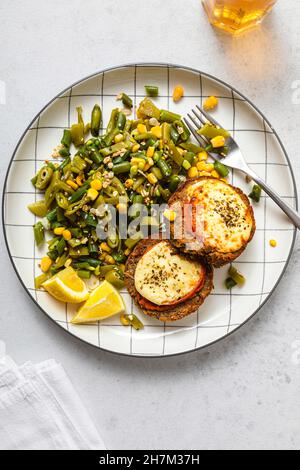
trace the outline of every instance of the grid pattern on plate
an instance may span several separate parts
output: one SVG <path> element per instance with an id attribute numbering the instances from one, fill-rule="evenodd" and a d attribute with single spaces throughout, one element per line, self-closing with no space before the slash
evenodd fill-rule
<path id="1" fill-rule="evenodd" d="M 233 124 L 226 127 L 235 135 L 249 136 L 248 141 L 262 134 L 264 145 L 260 147 L 265 157 L 251 160 L 251 165 L 267 178 L 270 172 L 286 171 L 292 183 L 289 165 L 280 146 L 277 151 L 277 161 L 268 158 L 268 143 L 277 141 L 273 131 L 245 99 L 228 87 L 203 74 L 172 66 L 130 66 L 101 73 L 76 85 L 50 105 L 28 130 L 15 154 L 5 190 L 5 213 L 4 220 L 7 239 L 16 268 L 25 285 L 40 306 L 59 324 L 73 334 L 94 345 L 117 352 L 133 355 L 152 356 L 167 355 L 192 350 L 210 343 L 224 336 L 236 328 L 254 313 L 271 292 L 285 265 L 293 239 L 294 229 L 291 224 L 275 216 L 268 197 L 264 195 L 261 213 L 257 216 L 262 220 L 257 232 L 262 232 L 263 260 L 241 259 L 237 260 L 243 270 L 261 274 L 259 288 L 256 280 L 250 283 L 245 291 L 224 292 L 221 282 L 199 312 L 173 324 L 162 324 L 147 317 L 143 318 L 145 329 L 139 332 L 121 327 L 116 319 L 108 319 L 97 324 L 80 327 L 69 324 L 75 308 L 66 304 L 63 317 L 61 313 L 62 306 L 41 290 L 35 290 L 27 270 L 30 262 L 33 278 L 37 269 L 38 263 L 42 255 L 35 247 L 28 220 L 16 220 L 11 215 L 16 211 L 15 196 L 25 200 L 27 195 L 32 195 L 34 201 L 40 196 L 36 190 L 26 187 L 19 188 L 14 184 L 18 171 L 23 173 L 25 164 L 35 171 L 41 164 L 43 158 L 39 149 L 48 144 L 50 153 L 52 143 L 47 140 L 50 133 L 60 132 L 65 126 L 55 125 L 55 104 L 65 99 L 66 106 L 59 104 L 59 124 L 66 122 L 68 127 L 72 121 L 73 108 L 80 103 L 89 105 L 99 99 L 103 110 L 105 130 L 106 119 L 115 102 L 116 91 L 128 91 L 122 87 L 124 77 L 135 106 L 144 96 L 141 92 L 143 85 L 149 81 L 149 77 L 158 76 L 159 85 L 163 92 L 160 96 L 159 105 L 169 108 L 174 83 L 179 83 L 186 78 L 189 83 L 189 89 L 181 103 L 194 103 L 197 99 L 201 104 L 204 98 L 213 94 L 219 97 L 225 110 L 231 107 L 232 111 L 228 113 L 228 119 Z M 288 247 L 278 251 L 278 258 L 268 250 L 267 243 L 270 238 L 281 237 Z M 129 294 L 124 292 L 124 297 L 128 310 L 140 314 Z M 291 183 L 290 192 L 281 194 L 295 204 L 295 189 Z M 236 172 L 232 172 L 232 182 L 236 184 L 241 183 Z M 25 205 L 22 212 L 18 206 L 18 214 L 25 214 Z M 32 133 L 35 133 L 34 144 L 32 149 Z M 66 110 L 66 116 L 62 116 L 62 109 Z M 34 244 L 28 252 L 26 247 Z M 246 141 L 245 148 L 249 148 Z M 219 273 L 220 279 L 223 273 Z"/>

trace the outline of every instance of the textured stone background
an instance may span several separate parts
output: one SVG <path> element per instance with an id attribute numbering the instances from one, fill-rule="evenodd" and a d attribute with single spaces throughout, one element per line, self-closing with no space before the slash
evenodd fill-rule
<path id="1" fill-rule="evenodd" d="M 8 353 L 21 363 L 26 360 L 39 361 L 53 356 L 64 365 L 100 430 L 108 448 L 152 449 L 289 448 L 300 448 L 300 396 L 299 392 L 300 354 L 295 347 L 300 345 L 299 240 L 296 246 L 289 268 L 275 294 L 255 319 L 227 340 L 205 351 L 167 359 L 132 359 L 101 352 L 74 339 L 47 319 L 31 301 L 19 283 L 10 263 L 1 233 L 0 306 L 0 338 L 5 341 Z M 265 113 L 281 136 L 292 161 L 297 181 L 300 175 L 300 136 L 298 128 L 300 113 L 300 98 L 293 97 L 292 83 L 300 79 L 300 6 L 298 0 L 280 1 L 261 29 L 235 39 L 213 30 L 208 23 L 198 0 L 153 0 L 149 3 L 138 0 L 92 0 L 85 2 L 78 0 L 53 0 L 49 2 L 34 0 L 2 0 L 0 7 L 0 80 L 6 83 L 6 104 L 0 104 L 0 167 L 2 183 L 14 147 L 25 127 L 43 105 L 61 90 L 80 78 L 108 66 L 137 61 L 167 61 L 195 67 L 224 79 L 249 97 Z"/>

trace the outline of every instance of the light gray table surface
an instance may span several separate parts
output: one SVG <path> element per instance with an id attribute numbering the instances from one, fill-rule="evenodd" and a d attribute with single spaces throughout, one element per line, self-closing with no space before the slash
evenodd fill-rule
<path id="1" fill-rule="evenodd" d="M 287 271 L 273 296 L 256 317 L 228 339 L 206 350 L 182 356 L 162 359 L 140 359 L 121 357 L 95 349 L 68 335 L 41 313 L 22 288 L 10 263 L 1 233 L 0 304 L 0 337 L 6 344 L 7 352 L 19 363 L 29 360 L 36 362 L 53 357 L 63 364 L 83 400 L 109 449 L 259 449 L 300 448 L 300 396 L 299 389 L 300 367 L 300 337 L 299 240 Z M 277 7 L 260 29 L 235 39 L 213 29 L 208 23 L 198 0 L 153 0 L 149 3 L 138 0 L 89 0 L 54 0 L 46 2 L 35 0 L 3 0 L 0 5 L 0 80 L 6 84 L 6 103 L 0 104 L 0 168 L 2 184 L 14 148 L 23 131 L 33 117 L 47 101 L 76 80 L 110 65 L 147 61 L 180 63 L 211 73 L 228 82 L 254 101 L 279 132 L 289 155 L 298 181 L 300 176 L 300 135 L 299 130 L 300 100 L 292 89 L 300 78 L 300 6 L 298 0 L 279 0 Z"/>

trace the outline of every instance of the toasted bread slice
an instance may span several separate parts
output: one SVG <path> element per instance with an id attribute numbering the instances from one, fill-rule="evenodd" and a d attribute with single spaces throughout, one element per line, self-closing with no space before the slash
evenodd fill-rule
<path id="1" fill-rule="evenodd" d="M 176 220 L 170 223 L 170 234 L 172 243 L 185 253 L 199 256 L 204 258 L 206 262 L 216 267 L 220 267 L 231 262 L 240 256 L 254 236 L 256 227 L 253 209 L 247 196 L 239 189 L 222 180 L 211 177 L 202 177 L 189 180 L 182 185 L 173 195 L 168 202 L 169 206 L 176 214 Z"/>
<path id="2" fill-rule="evenodd" d="M 193 260 L 188 256 L 179 252 L 168 240 L 145 239 L 139 242 L 127 260 L 125 271 L 125 275 L 126 287 L 136 303 L 146 315 L 153 317 L 164 322 L 176 321 L 196 311 L 202 304 L 213 288 L 213 269 L 198 260 Z M 146 254 L 146 253 L 160 243 L 168 244 L 173 255 L 179 255 L 184 261 L 184 266 L 188 268 L 188 261 L 192 270 L 197 262 L 203 277 L 202 281 L 198 288 L 192 290 L 190 294 L 183 297 L 181 302 L 167 305 L 156 305 L 143 297 L 138 290 L 139 286 L 137 282 L 136 270 L 140 262 Z M 166 271 L 161 274 L 158 269 L 153 271 L 153 277 L 157 276 L 158 281 L 157 285 L 164 284 L 166 288 L 166 295 L 171 295 L 172 291 L 172 276 L 177 274 Z M 146 272 L 145 274 L 145 283 L 148 282 Z M 160 251 L 163 258 L 163 246 Z M 182 279 L 184 279 L 183 274 L 187 274 L 182 272 Z M 166 279 L 166 272 L 169 277 Z"/>

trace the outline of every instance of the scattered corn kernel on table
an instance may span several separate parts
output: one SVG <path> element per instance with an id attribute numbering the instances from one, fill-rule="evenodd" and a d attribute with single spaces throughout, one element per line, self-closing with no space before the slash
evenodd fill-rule
<path id="1" fill-rule="evenodd" d="M 91 414 L 108 449 L 265 449 L 298 449 L 300 445 L 299 418 L 300 343 L 299 294 L 297 287 L 300 271 L 297 257 L 300 247 L 298 241 L 289 267 L 275 294 L 251 322 L 224 342 L 205 350 L 182 356 L 163 359 L 139 359 L 117 356 L 95 349 L 68 335 L 42 314 L 25 293 L 12 268 L 2 238 L 1 251 L 1 295 L 0 340 L 4 341 L 8 353 L 20 362 L 27 360 L 38 362 L 51 357 L 62 363 Z M 2 14 L 5 19 L 0 34 L 6 45 L 1 54 L 0 69 L 1 177 L 3 182 L 10 157 L 21 134 L 34 115 L 55 95 L 71 83 L 100 69 L 117 64 L 143 61 L 183 63 L 220 77 L 244 93 L 266 114 L 283 140 L 292 162 L 297 182 L 300 176 L 299 148 L 300 86 L 299 10 L 297 0 L 279 3 L 260 29 L 238 38 L 232 38 L 211 28 L 198 1 L 154 0 L 149 4 L 134 0 L 128 1 L 90 0 L 88 8 L 76 1 L 72 10 L 67 0 L 40 3 L 36 0 L 28 0 L 25 7 L 21 2 L 4 0 Z M 94 28 L 96 16 L 100 27 Z"/>

